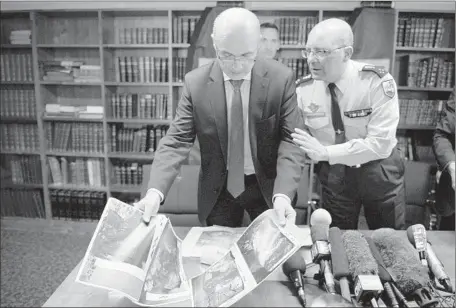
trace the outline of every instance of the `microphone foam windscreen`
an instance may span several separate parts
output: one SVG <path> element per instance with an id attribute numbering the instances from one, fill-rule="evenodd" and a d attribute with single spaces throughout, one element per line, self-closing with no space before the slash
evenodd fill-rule
<path id="1" fill-rule="evenodd" d="M 372 235 L 372 239 L 377 247 L 385 265 L 390 273 L 398 288 L 407 298 L 415 291 L 420 288 L 428 285 L 429 279 L 427 270 L 420 262 L 417 252 L 410 242 L 399 236 L 395 230 L 388 228 L 382 228 L 374 231 Z"/>
<path id="2" fill-rule="evenodd" d="M 329 225 L 315 225 L 311 226 L 311 237 L 313 242 L 318 241 L 328 241 L 328 235 Z"/>
<path id="3" fill-rule="evenodd" d="M 378 267 L 377 263 L 371 253 L 367 242 L 363 234 L 358 231 L 354 230 L 348 230 L 343 233 L 342 238 L 343 244 L 345 248 L 346 254 L 349 261 L 349 272 L 354 280 L 358 275 L 378 275 Z"/>
<path id="4" fill-rule="evenodd" d="M 306 271 L 306 262 L 304 256 L 303 249 L 305 248 L 301 247 L 300 249 L 291 256 L 283 263 L 282 268 L 284 274 L 288 276 L 291 272 L 298 270 L 300 270 L 303 275 Z"/>
<path id="5" fill-rule="evenodd" d="M 322 225 L 322 224 L 330 226 L 329 225 L 331 224 L 332 220 L 330 213 L 327 210 L 320 208 L 312 212 L 310 219 L 310 224 L 311 226 L 318 225 Z"/>
<path id="6" fill-rule="evenodd" d="M 366 242 L 367 240 L 372 255 L 376 261 L 378 266 L 378 274 L 380 278 L 383 282 L 392 282 L 392 278 L 385 265 L 378 249 L 373 241 L 371 237 L 366 237 Z"/>
<path id="7" fill-rule="evenodd" d="M 426 244 L 426 231 L 425 227 L 421 224 L 414 224 L 416 225 L 409 226 L 407 230 L 407 235 L 408 239 L 413 246 L 418 250 L 425 250 Z M 417 243 L 415 239 L 415 235 L 417 235 L 418 242 Z"/>
<path id="8" fill-rule="evenodd" d="M 329 239 L 331 246 L 331 258 L 332 264 L 333 274 L 336 279 L 340 279 L 342 277 L 348 277 L 350 273 L 349 272 L 349 264 L 343 243 L 342 242 L 342 235 L 340 229 L 337 227 L 333 227 L 329 229 Z"/>

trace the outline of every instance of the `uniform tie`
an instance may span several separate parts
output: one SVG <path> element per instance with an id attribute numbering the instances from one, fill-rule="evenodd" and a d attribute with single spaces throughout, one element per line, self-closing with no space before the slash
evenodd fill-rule
<path id="1" fill-rule="evenodd" d="M 231 105 L 231 121 L 230 125 L 229 152 L 227 187 L 228 190 L 234 198 L 238 197 L 245 189 L 244 176 L 244 139 L 243 116 L 242 98 L 240 88 L 242 84 L 243 80 L 230 80 L 234 89 L 234 93 Z"/>
<path id="2" fill-rule="evenodd" d="M 330 83 L 328 86 L 331 96 L 331 104 L 332 108 L 331 109 L 332 121 L 333 127 L 335 131 L 335 143 L 337 144 L 344 143 L 346 140 L 344 126 L 340 111 L 339 104 L 335 90 L 336 86 L 334 83 Z"/>

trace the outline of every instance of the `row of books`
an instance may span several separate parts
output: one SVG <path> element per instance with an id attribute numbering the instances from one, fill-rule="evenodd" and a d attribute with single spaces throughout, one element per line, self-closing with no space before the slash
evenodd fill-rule
<path id="1" fill-rule="evenodd" d="M 47 60 L 40 60 L 39 64 L 42 75 L 42 80 L 47 81 L 72 82 L 82 82 L 80 83 L 92 82 L 94 83 L 101 82 L 102 78 L 102 73 L 100 65 L 90 65 L 84 64 L 84 61 L 69 61 Z"/>
<path id="2" fill-rule="evenodd" d="M 103 123 L 72 123 L 50 122 L 45 122 L 45 128 L 47 147 L 49 149 L 56 152 L 74 152 L 97 153 L 104 153 Z"/>
<path id="3" fill-rule="evenodd" d="M 168 44 L 168 28 L 156 28 L 134 27 L 132 28 L 121 28 L 117 29 L 118 34 L 116 43 L 121 44 Z"/>
<path id="4" fill-rule="evenodd" d="M 198 21 L 200 17 L 188 16 L 179 16 L 173 19 L 173 43 L 190 43 L 190 40 L 195 28 Z"/>
<path id="5" fill-rule="evenodd" d="M 110 96 L 110 108 L 112 112 L 111 114 L 114 118 L 125 119 L 129 118 L 146 119 L 172 119 L 172 106 L 169 106 L 171 102 L 167 99 L 169 98 L 168 94 L 148 93 L 121 93 Z"/>
<path id="6" fill-rule="evenodd" d="M 139 82 L 143 83 L 158 82 L 168 82 L 168 58 L 164 57 L 134 56 L 122 56 L 120 57 L 116 57 L 115 64 L 116 65 L 115 70 L 116 82 Z"/>
<path id="7" fill-rule="evenodd" d="M 76 103 L 71 104 L 46 103 L 45 108 L 45 115 L 52 117 L 68 117 L 73 118 L 96 119 L 102 119 L 104 112 L 104 106 L 82 105 Z M 101 105 L 101 99 L 100 102 Z"/>
<path id="8" fill-rule="evenodd" d="M 34 78 L 33 71 L 32 56 L 31 51 L 14 50 L 14 53 L 4 50 L 1 51 L 0 58 L 0 81 L 30 82 L 33 82 Z"/>
<path id="9" fill-rule="evenodd" d="M 307 75 L 310 74 L 309 68 L 306 59 L 300 58 L 280 58 L 279 61 L 291 68 L 293 70 L 295 74 L 295 78 L 297 79 Z"/>
<path id="10" fill-rule="evenodd" d="M 434 153 L 432 147 L 432 145 L 422 142 L 420 138 L 417 138 L 409 136 L 398 136 L 397 139 L 398 141 L 397 146 L 400 151 L 402 158 L 406 160 L 417 161 L 421 161 L 428 162 L 433 164 L 436 162 Z"/>
<path id="11" fill-rule="evenodd" d="M 408 86 L 427 87 L 450 88 L 454 86 L 453 78 L 454 76 L 454 61 L 445 60 L 445 59 L 437 57 L 430 57 L 428 58 L 420 59 L 413 62 L 409 62 L 407 84 Z"/>
<path id="12" fill-rule="evenodd" d="M 34 89 L 23 87 L 25 86 L 19 86 L 15 88 L 4 88 L 0 89 L 0 115 L 3 119 L 3 117 L 36 118 L 37 114 L 36 113 L 35 92 Z"/>
<path id="13" fill-rule="evenodd" d="M 173 62 L 174 62 L 172 66 L 173 73 L 173 81 L 176 82 L 183 82 L 186 72 L 186 64 L 187 58 L 185 57 L 175 57 L 177 58 L 173 58 Z"/>
<path id="14" fill-rule="evenodd" d="M 282 17 L 273 21 L 279 28 L 279 33 L 280 43 L 284 45 L 305 45 L 307 40 L 308 35 L 312 28 L 316 25 L 318 21 L 318 17 L 312 16 L 305 17 Z"/>
<path id="15" fill-rule="evenodd" d="M 398 31 L 396 41 L 397 46 L 439 48 L 440 47 L 448 47 L 451 33 L 451 28 L 452 26 L 454 31 L 454 23 L 451 19 L 437 18 L 407 17 L 399 17 L 398 24 Z"/>
<path id="16" fill-rule="evenodd" d="M 1 157 L 2 179 L 2 183 L 25 184 L 42 184 L 42 176 L 40 156 L 36 155 L 2 155 Z"/>
<path id="17" fill-rule="evenodd" d="M 106 193 L 102 192 L 98 192 L 77 190 L 53 189 L 49 190 L 52 212 L 53 219 L 75 220 L 82 221 L 95 221 L 100 219 L 106 203 L 107 199 Z"/>
<path id="18" fill-rule="evenodd" d="M 402 99 L 399 101 L 400 109 L 400 118 L 399 125 L 404 124 L 411 125 L 418 125 L 435 126 L 440 119 L 444 105 L 447 102 L 443 100 L 428 100 L 406 99 Z"/>
<path id="19" fill-rule="evenodd" d="M 100 158 L 70 158 L 49 156 L 48 158 L 49 182 L 57 186 L 72 185 L 98 187 L 106 186 L 105 167 L 104 159 Z"/>
<path id="20" fill-rule="evenodd" d="M 10 189 L 0 189 L 0 204 L 1 202 L 0 212 L 2 217 L 16 217 L 39 218 L 45 218 L 45 211 L 42 192 L 38 190 Z"/>
<path id="21" fill-rule="evenodd" d="M 140 153 L 153 152 L 156 150 L 160 141 L 166 134 L 168 127 L 166 126 L 148 126 L 139 129 L 129 128 L 123 128 L 119 125 L 114 124 L 110 126 L 111 132 L 110 143 L 112 152 Z"/>
<path id="22" fill-rule="evenodd" d="M 2 150 L 11 151 L 15 151 L 34 152 L 40 150 L 39 133 L 37 124 L 26 124 L 6 123 L 2 123 L 0 126 L 0 134 L 1 138 L 0 142 L 0 146 Z"/>
<path id="23" fill-rule="evenodd" d="M 117 164 L 113 166 L 115 182 L 115 184 L 119 185 L 141 185 L 143 176 L 143 165 L 136 163 L 120 163 L 122 164 Z"/>

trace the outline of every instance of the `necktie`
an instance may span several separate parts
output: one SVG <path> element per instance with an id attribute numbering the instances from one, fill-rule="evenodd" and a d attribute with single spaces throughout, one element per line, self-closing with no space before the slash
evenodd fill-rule
<path id="1" fill-rule="evenodd" d="M 330 83 L 328 86 L 331 96 L 331 103 L 332 107 L 331 108 L 332 122 L 335 132 L 335 143 L 338 144 L 343 143 L 346 141 L 345 136 L 344 124 L 343 123 L 340 111 L 339 104 L 335 90 L 336 86 L 334 83 Z"/>
<path id="2" fill-rule="evenodd" d="M 231 193 L 234 198 L 238 197 L 245 189 L 244 184 L 244 139 L 243 116 L 242 100 L 240 88 L 242 84 L 243 80 L 230 80 L 233 86 L 234 90 L 231 106 L 230 136 L 229 141 L 228 169 L 227 190 Z"/>

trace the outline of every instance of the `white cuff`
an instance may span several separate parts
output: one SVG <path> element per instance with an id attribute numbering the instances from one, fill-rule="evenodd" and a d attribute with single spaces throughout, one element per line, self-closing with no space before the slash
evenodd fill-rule
<path id="1" fill-rule="evenodd" d="M 346 154 L 346 145 L 347 144 L 343 143 L 341 144 L 326 146 L 327 151 L 328 155 L 328 161 L 330 165 L 341 163 L 342 163 L 340 159 L 341 158 Z"/>
<path id="2" fill-rule="evenodd" d="M 157 189 L 153 188 L 151 188 L 147 190 L 146 195 L 151 191 L 153 191 L 157 193 L 159 195 L 160 199 L 160 203 L 163 202 L 164 198 L 164 196 L 162 192 Z"/>
<path id="3" fill-rule="evenodd" d="M 275 198 L 280 196 L 281 197 L 286 198 L 284 199 L 288 199 L 287 200 L 291 205 L 291 200 L 288 196 L 284 194 L 278 193 L 279 194 L 275 194 L 272 199 L 273 204 L 275 199 Z"/>

